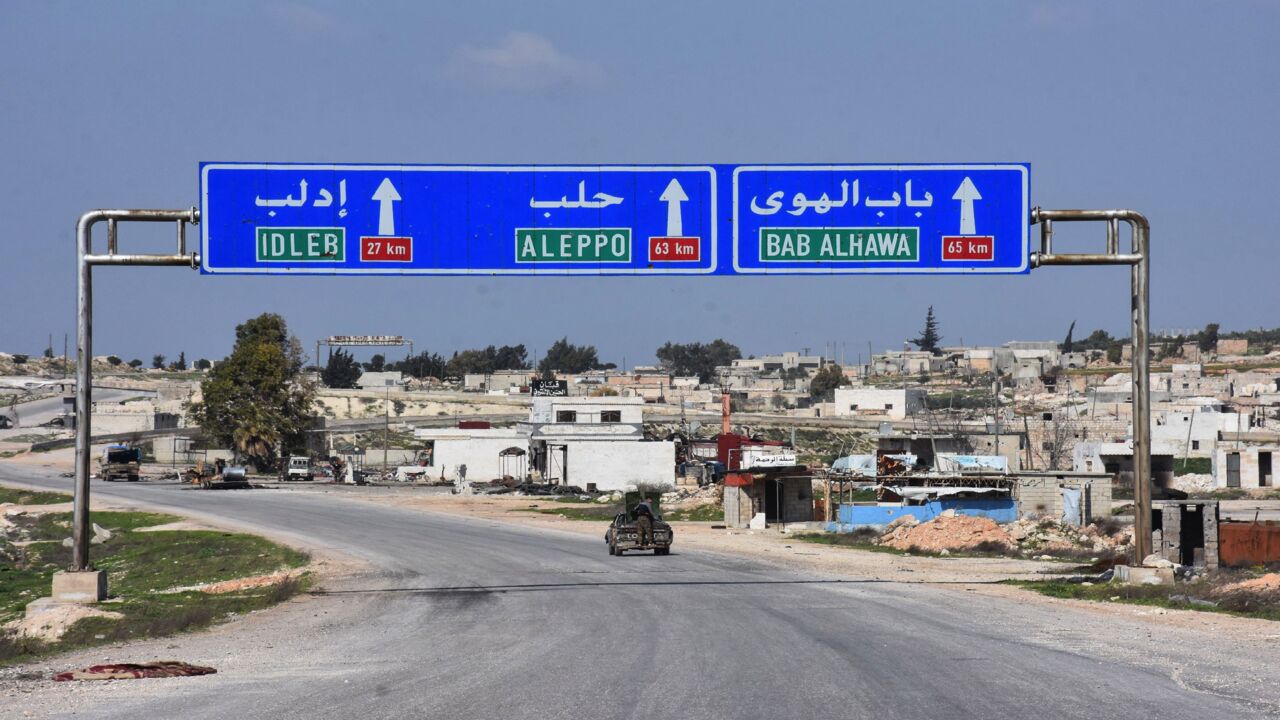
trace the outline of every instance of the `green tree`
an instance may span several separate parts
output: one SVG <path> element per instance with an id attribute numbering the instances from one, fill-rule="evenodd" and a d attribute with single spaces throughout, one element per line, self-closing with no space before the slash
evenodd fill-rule
<path id="1" fill-rule="evenodd" d="M 1106 353 L 1108 362 L 1115 364 L 1120 363 L 1122 359 L 1124 343 L 1118 341 L 1114 341 L 1106 347 Z"/>
<path id="2" fill-rule="evenodd" d="M 1219 336 L 1219 331 L 1220 327 L 1218 323 L 1209 323 L 1198 336 L 1198 346 L 1201 352 L 1211 352 L 1215 349 Z"/>
<path id="3" fill-rule="evenodd" d="M 201 358 L 196 361 L 194 365 L 195 369 L 203 371 L 208 370 L 212 367 L 212 363 L 207 359 Z"/>
<path id="4" fill-rule="evenodd" d="M 298 340 L 290 336 L 284 319 L 277 314 L 266 313 L 237 326 L 233 352 L 212 370 L 209 377 L 201 383 L 202 400 L 188 404 L 188 413 L 214 443 L 234 449 L 238 455 L 261 468 L 273 466 L 280 448 L 287 452 L 303 444 L 306 430 L 314 414 L 315 388 L 302 377 L 303 354 Z"/>
<path id="5" fill-rule="evenodd" d="M 399 371 L 418 379 L 429 377 L 440 379 L 446 377 L 447 362 L 438 354 L 424 351 L 407 358 L 403 361 L 392 363 L 390 369 Z"/>
<path id="6" fill-rule="evenodd" d="M 942 338 L 938 332 L 938 324 L 934 314 L 933 306 L 929 306 L 926 317 L 925 325 L 919 337 L 910 342 L 916 345 L 921 351 L 927 351 L 936 355 L 940 353 L 939 344 Z"/>
<path id="7" fill-rule="evenodd" d="M 844 375 L 841 366 L 830 364 L 819 370 L 814 376 L 810 384 L 810 396 L 816 399 L 825 400 L 832 399 L 834 391 L 837 387 L 850 384 L 848 380 Z"/>
<path id="8" fill-rule="evenodd" d="M 1066 337 L 1061 346 L 1061 351 L 1064 353 L 1069 353 L 1073 352 L 1073 334 L 1076 323 L 1077 322 L 1073 320 L 1069 327 Z"/>
<path id="9" fill-rule="evenodd" d="M 157 369 L 162 369 L 165 367 L 165 363 L 166 357 L 161 354 L 157 354 L 153 356 L 152 364 L 152 368 Z"/>
<path id="10" fill-rule="evenodd" d="M 364 364 L 365 370 L 372 372 L 382 372 L 385 367 L 385 356 L 381 354 L 376 354 L 371 357 L 370 361 Z"/>
<path id="11" fill-rule="evenodd" d="M 129 361 L 128 365 L 133 368 L 139 368 L 143 365 L 143 361 L 135 358 Z"/>
<path id="12" fill-rule="evenodd" d="M 321 379 L 325 386 L 332 388 L 354 388 L 362 373 L 360 365 L 350 354 L 339 348 L 330 355 L 328 362 L 321 374 Z"/>
<path id="13" fill-rule="evenodd" d="M 25 354 L 14 354 L 12 357 L 14 365 L 21 365 L 27 363 L 29 356 Z"/>
<path id="14" fill-rule="evenodd" d="M 55 356 L 52 346 L 48 346 L 43 352 L 43 357 L 49 359 L 53 358 Z"/>
<path id="15" fill-rule="evenodd" d="M 184 371 L 187 369 L 187 364 L 185 358 L 185 352 L 180 352 L 179 358 L 169 365 L 171 370 Z"/>
<path id="16" fill-rule="evenodd" d="M 722 339 L 718 339 L 706 344 L 698 342 L 683 344 L 666 343 L 656 351 L 655 355 L 666 370 L 677 376 L 697 376 L 700 382 L 706 383 L 711 381 L 715 374 L 715 367 L 727 365 L 742 357 L 741 351 L 737 346 Z"/>
<path id="17" fill-rule="evenodd" d="M 472 349 L 455 352 L 448 365 L 448 374 L 452 376 L 460 376 L 468 374 L 487 374 L 499 370 L 525 369 L 529 367 L 525 345 L 495 347 L 490 345 L 482 349 Z"/>
<path id="18" fill-rule="evenodd" d="M 1106 351 L 1117 341 L 1107 331 L 1099 329 L 1094 331 L 1082 341 L 1074 341 L 1073 346 L 1076 351 L 1082 351 L 1093 350 Z"/>
<path id="19" fill-rule="evenodd" d="M 106 358 L 108 363 L 112 366 L 118 366 L 123 363 L 120 357 L 114 355 L 110 355 Z"/>
<path id="20" fill-rule="evenodd" d="M 522 343 L 514 346 L 501 346 L 495 350 L 491 345 L 485 352 L 491 351 L 493 370 L 528 369 L 529 365 L 526 348 Z"/>
<path id="21" fill-rule="evenodd" d="M 550 377 L 557 371 L 567 373 L 579 373 L 596 369 L 604 369 L 608 367 L 599 362 L 596 347 L 587 345 L 579 346 L 571 344 L 566 337 L 554 342 L 539 363 L 538 368 L 543 377 Z"/>

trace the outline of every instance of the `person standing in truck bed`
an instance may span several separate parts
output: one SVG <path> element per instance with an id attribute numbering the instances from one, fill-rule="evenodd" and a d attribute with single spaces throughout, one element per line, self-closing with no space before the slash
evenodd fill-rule
<path id="1" fill-rule="evenodd" d="M 637 506 L 635 510 L 637 535 L 640 546 L 648 546 L 652 544 L 653 540 L 653 514 L 649 498 L 644 498 Z"/>

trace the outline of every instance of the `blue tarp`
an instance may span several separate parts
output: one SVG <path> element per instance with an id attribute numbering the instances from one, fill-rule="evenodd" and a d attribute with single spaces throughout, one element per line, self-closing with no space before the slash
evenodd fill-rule
<path id="1" fill-rule="evenodd" d="M 831 469 L 837 472 L 845 472 L 866 477 L 875 477 L 877 473 L 877 461 L 875 455 L 850 455 L 836 459 Z M 897 454 L 888 456 L 901 462 L 909 468 L 916 464 L 918 458 L 913 454 Z"/>
<path id="2" fill-rule="evenodd" d="M 967 455 L 944 453 L 938 453 L 937 458 L 938 469 L 943 472 L 980 471 L 1008 473 L 1008 458 L 1003 456 Z"/>
<path id="3" fill-rule="evenodd" d="M 900 517 L 914 516 L 916 520 L 923 523 L 936 517 L 947 510 L 953 510 L 962 515 L 987 517 L 998 523 L 1012 522 L 1017 519 L 1016 502 L 1011 498 L 947 498 L 930 501 L 919 505 L 909 505 L 893 503 L 861 504 L 841 504 L 837 513 L 838 522 L 828 523 L 826 529 L 835 532 L 850 532 L 859 527 L 882 528 Z"/>

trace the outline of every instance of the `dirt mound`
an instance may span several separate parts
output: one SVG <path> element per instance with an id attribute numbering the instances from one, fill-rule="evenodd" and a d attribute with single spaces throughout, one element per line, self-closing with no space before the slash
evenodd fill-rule
<path id="1" fill-rule="evenodd" d="M 1257 578 L 1234 583 L 1216 588 L 1215 594 L 1225 594 L 1235 592 L 1244 592 L 1264 594 L 1280 593 L 1280 573 L 1268 573 Z"/>
<path id="2" fill-rule="evenodd" d="M 915 549 L 927 552 L 942 552 L 996 550 L 1012 550 L 1016 545 L 1006 531 L 989 518 L 945 513 L 931 521 L 913 526 L 908 523 L 891 525 L 881 539 L 881 544 L 901 550 Z"/>
<path id="3" fill-rule="evenodd" d="M 49 601 L 31 608 L 35 611 L 22 618 L 3 625 L 5 632 L 46 641 L 57 641 L 73 625 L 81 619 L 92 617 L 101 617 L 119 620 L 123 615 L 114 612 L 99 610 L 89 605 L 54 603 Z"/>
<path id="4" fill-rule="evenodd" d="M 292 571 L 279 571 L 271 574 L 241 578 L 219 582 L 170 588 L 163 592 L 172 593 L 198 591 L 208 594 L 221 594 L 265 587 L 285 582 L 294 578 L 297 574 Z"/>

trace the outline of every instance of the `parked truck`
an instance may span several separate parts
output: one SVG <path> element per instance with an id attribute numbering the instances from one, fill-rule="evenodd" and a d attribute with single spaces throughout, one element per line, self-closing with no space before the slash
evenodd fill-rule
<path id="1" fill-rule="evenodd" d="M 281 481 L 312 481 L 315 477 L 315 472 L 309 457 L 295 455 L 289 457 L 282 471 L 281 476 Z"/>
<path id="2" fill-rule="evenodd" d="M 104 449 L 99 468 L 99 477 L 105 481 L 111 481 L 119 479 L 126 479 L 131 482 L 139 480 L 142 461 L 142 454 L 139 448 L 122 445 L 111 445 Z"/>

